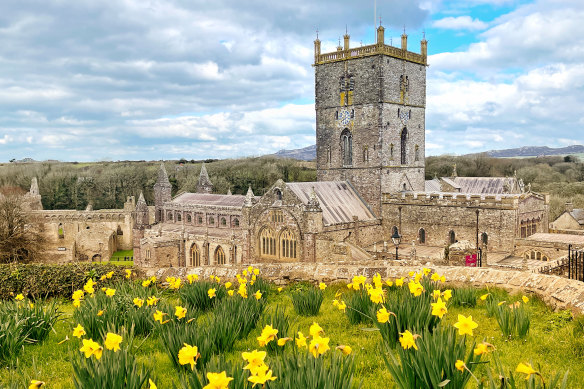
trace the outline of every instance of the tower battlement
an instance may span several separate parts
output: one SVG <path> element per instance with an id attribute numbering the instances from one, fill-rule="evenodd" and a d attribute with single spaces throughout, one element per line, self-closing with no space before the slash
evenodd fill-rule
<path id="1" fill-rule="evenodd" d="M 401 48 L 385 44 L 384 39 L 384 29 L 381 25 L 377 30 L 377 43 L 365 46 L 351 48 L 349 43 L 350 37 L 347 33 L 344 36 L 344 47 L 338 46 L 336 52 L 325 53 L 321 53 L 321 42 L 318 38 L 314 41 L 315 51 L 314 66 L 328 63 L 342 61 L 376 55 L 382 54 L 395 58 L 422 65 L 427 65 L 427 41 L 423 39 L 420 45 L 420 54 L 407 50 L 407 36 L 404 32 L 401 37 Z"/>
<path id="2" fill-rule="evenodd" d="M 410 192 L 402 193 L 387 193 L 383 194 L 383 203 L 390 204 L 398 204 L 440 206 L 466 206 L 471 207 L 494 208 L 513 209 L 517 208 L 519 203 L 527 197 L 532 196 L 542 200 L 547 204 L 550 196 L 533 193 L 488 195 L 483 194 L 445 193 Z"/>

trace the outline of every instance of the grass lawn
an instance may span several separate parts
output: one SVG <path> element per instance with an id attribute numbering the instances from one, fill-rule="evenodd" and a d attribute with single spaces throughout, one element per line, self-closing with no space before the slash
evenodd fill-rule
<path id="1" fill-rule="evenodd" d="M 458 314 L 470 315 L 479 325 L 474 331 L 474 339 L 478 342 L 485 341 L 494 345 L 506 370 L 515 368 L 519 362 L 531 362 L 536 369 L 539 363 L 543 376 L 547 379 L 552 372 L 570 370 L 569 388 L 584 388 L 584 348 L 582 341 L 573 337 L 573 323 L 566 312 L 554 313 L 541 301 L 532 296 L 528 305 L 532 315 L 531 330 L 526 339 L 509 341 L 503 338 L 495 319 L 487 316 L 484 302 L 479 301 L 475 308 L 449 308 L 442 325 L 450 325 L 457 321 Z M 316 321 L 325 330 L 325 336 L 330 337 L 331 352 L 338 352 L 333 348 L 342 344 L 351 346 L 355 357 L 355 377 L 357 382 L 362 382 L 362 388 L 378 388 L 395 387 L 381 355 L 384 351 L 380 336 L 373 323 L 352 326 L 344 314 L 331 304 L 337 291 L 347 292 L 346 285 L 333 284 L 324 291 L 325 298 L 318 315 L 314 317 L 297 316 L 294 312 L 288 287 L 279 294 L 274 287 L 269 296 L 266 312 L 278 305 L 284 306 L 289 317 L 291 333 L 300 330 L 306 334 L 311 324 Z M 0 387 L 13 382 L 28 382 L 32 379 L 44 380 L 49 388 L 73 388 L 72 378 L 73 372 L 70 360 L 72 354 L 79 353 L 77 343 L 70 341 L 59 344 L 67 335 L 71 338 L 71 330 L 77 323 L 72 322 L 73 305 L 68 301 L 62 301 L 61 308 L 64 313 L 63 319 L 56 324 L 54 331 L 43 344 L 25 346 L 15 368 L 4 368 L 0 370 Z M 173 383 L 178 384 L 177 373 L 155 334 L 145 339 L 135 339 L 137 359 L 151 370 L 159 388 L 171 388 Z M 260 325 L 246 338 L 236 342 L 234 351 L 227 354 L 228 359 L 241 361 L 241 352 L 260 348 L 256 339 L 261 331 Z M 512 296 L 503 291 L 496 291 L 498 298 L 509 303 L 520 300 L 522 295 Z M 164 294 L 171 304 L 178 304 L 178 298 L 173 294 Z M 523 382 L 524 375 L 517 373 L 518 381 Z M 480 367 L 476 374 L 480 377 L 484 375 Z M 469 387 L 476 387 L 476 383 L 471 379 Z M 477 291 L 477 296 L 487 292 Z"/>

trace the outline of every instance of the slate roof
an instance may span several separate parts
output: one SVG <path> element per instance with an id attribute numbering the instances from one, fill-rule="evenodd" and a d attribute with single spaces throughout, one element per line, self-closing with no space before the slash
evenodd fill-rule
<path id="1" fill-rule="evenodd" d="M 186 192 L 179 195 L 172 200 L 172 203 L 186 205 L 218 206 L 235 207 L 242 208 L 245 200 L 245 195 L 228 195 L 218 194 L 196 193 L 190 193 Z"/>
<path id="2" fill-rule="evenodd" d="M 516 193 L 516 185 L 515 178 L 511 177 L 457 177 L 452 180 L 460 187 L 460 193 L 481 194 L 493 194 Z"/>
<path id="3" fill-rule="evenodd" d="M 425 183 L 425 192 L 441 192 L 441 185 L 440 180 L 436 179 L 431 179 L 433 180 L 426 180 Z"/>
<path id="4" fill-rule="evenodd" d="M 346 181 L 325 181 L 323 182 L 315 182 L 287 183 L 286 186 L 296 194 L 301 201 L 306 205 L 309 201 L 310 195 L 314 189 L 323 213 L 323 221 L 325 225 L 353 222 L 353 216 L 357 216 L 358 220 L 362 221 L 367 220 L 375 220 L 376 218 L 365 202 L 359 195 L 355 189 Z"/>
<path id="5" fill-rule="evenodd" d="M 572 209 L 574 210 L 570 212 L 570 214 L 580 225 L 584 225 L 584 209 Z"/>

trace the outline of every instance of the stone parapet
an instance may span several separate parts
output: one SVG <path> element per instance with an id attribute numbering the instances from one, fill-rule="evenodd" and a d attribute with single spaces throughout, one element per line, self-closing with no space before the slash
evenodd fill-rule
<path id="1" fill-rule="evenodd" d="M 514 209 L 518 208 L 519 202 L 523 195 L 478 195 L 459 193 L 441 193 L 419 192 L 405 192 L 403 193 L 384 193 L 382 202 L 390 204 L 425 205 L 453 206 L 458 207 L 462 206 L 488 208 L 507 209 Z"/>
<path id="2" fill-rule="evenodd" d="M 577 313 L 584 313 L 584 283 L 553 275 L 539 274 L 523 271 L 503 270 L 488 268 L 455 267 L 443 266 L 427 266 L 437 273 L 446 277 L 448 284 L 453 285 L 469 284 L 476 287 L 495 287 L 504 289 L 511 292 L 534 293 L 554 309 L 570 309 Z M 405 261 L 396 262 L 386 261 L 369 261 L 361 263 L 350 262 L 324 263 L 303 263 L 255 264 L 251 265 L 260 269 L 262 276 L 280 284 L 284 284 L 295 281 L 328 282 L 348 282 L 354 275 L 363 275 L 370 278 L 378 272 L 383 278 L 392 278 L 407 277 L 409 271 L 420 271 L 424 266 L 414 265 Z M 147 276 L 155 275 L 159 278 L 170 276 L 179 276 L 184 277 L 188 274 L 197 274 L 205 279 L 214 274 L 222 279 L 230 279 L 250 265 L 245 264 L 188 268 L 169 268 L 143 269 Z"/>

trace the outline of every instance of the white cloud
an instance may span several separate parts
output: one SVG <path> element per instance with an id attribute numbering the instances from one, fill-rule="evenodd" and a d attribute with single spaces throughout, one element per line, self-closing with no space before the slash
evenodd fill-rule
<path id="1" fill-rule="evenodd" d="M 472 31 L 483 30 L 487 28 L 488 24 L 478 19 L 474 19 L 469 16 L 460 16 L 458 17 L 447 17 L 434 21 L 432 25 L 437 28 L 445 29 L 458 30 L 467 30 Z"/>

